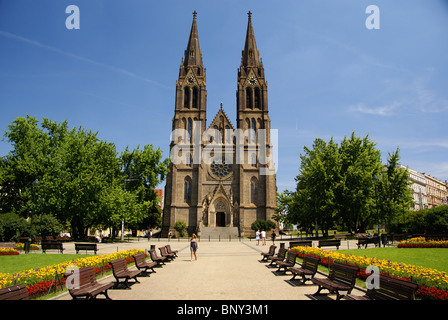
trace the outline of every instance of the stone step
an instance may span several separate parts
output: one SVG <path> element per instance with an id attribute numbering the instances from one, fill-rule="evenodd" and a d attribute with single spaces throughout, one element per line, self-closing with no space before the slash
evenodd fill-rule
<path id="1" fill-rule="evenodd" d="M 202 239 L 229 239 L 229 236 L 231 239 L 235 239 L 239 237 L 239 234 L 238 227 L 203 227 L 201 228 L 200 237 Z"/>

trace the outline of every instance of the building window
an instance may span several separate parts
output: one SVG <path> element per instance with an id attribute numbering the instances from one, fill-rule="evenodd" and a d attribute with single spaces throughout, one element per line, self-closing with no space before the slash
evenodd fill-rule
<path id="1" fill-rule="evenodd" d="M 261 102 L 260 95 L 260 90 L 257 86 L 257 88 L 255 88 L 255 108 L 260 109 L 261 107 L 260 100 Z"/>
<path id="2" fill-rule="evenodd" d="M 199 107 L 198 102 L 198 89 L 199 88 L 195 87 L 193 89 L 193 95 L 192 108 L 197 108 Z"/>
<path id="3" fill-rule="evenodd" d="M 190 89 L 189 87 L 185 87 L 184 90 L 184 108 L 188 108 L 190 107 L 189 103 L 190 101 Z"/>
<path id="4" fill-rule="evenodd" d="M 184 183 L 184 201 L 185 203 L 190 204 L 191 200 L 191 179 L 190 177 L 186 177 Z"/>
<path id="5" fill-rule="evenodd" d="M 257 157 L 255 152 L 254 151 L 251 155 L 251 163 L 250 163 L 252 167 L 257 167 Z"/>
<path id="6" fill-rule="evenodd" d="M 249 86 L 247 89 L 246 87 L 246 108 L 253 108 L 252 94 L 252 90 Z"/>
<path id="7" fill-rule="evenodd" d="M 188 118 L 188 129 L 187 127 L 188 137 L 187 136 L 188 141 L 186 142 L 191 142 L 193 140 L 192 135 L 192 119 L 190 118 Z"/>
<path id="8" fill-rule="evenodd" d="M 252 118 L 251 121 L 251 127 L 250 136 L 251 134 L 250 141 L 252 143 L 256 143 L 256 122 L 254 118 Z"/>
<path id="9" fill-rule="evenodd" d="M 257 180 L 254 176 L 251 180 L 251 187 L 250 200 L 251 204 L 256 204 L 257 202 Z"/>

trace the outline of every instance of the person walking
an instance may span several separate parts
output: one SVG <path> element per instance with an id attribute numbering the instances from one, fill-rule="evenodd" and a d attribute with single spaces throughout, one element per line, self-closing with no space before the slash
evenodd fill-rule
<path id="1" fill-rule="evenodd" d="M 276 234 L 274 229 L 271 234 L 271 236 L 272 244 L 275 245 Z"/>
<path id="2" fill-rule="evenodd" d="M 197 257 L 196 252 L 198 248 L 198 243 L 197 238 L 195 234 L 193 234 L 191 239 L 190 242 L 191 260 L 192 261 L 194 254 L 195 260 L 197 260 Z"/>
<path id="3" fill-rule="evenodd" d="M 260 231 L 259 228 L 256 232 L 256 237 L 257 245 L 259 245 L 260 237 Z"/>
<path id="4" fill-rule="evenodd" d="M 262 241 L 262 245 L 266 245 L 266 230 L 265 232 L 262 228 L 261 235 Z"/>

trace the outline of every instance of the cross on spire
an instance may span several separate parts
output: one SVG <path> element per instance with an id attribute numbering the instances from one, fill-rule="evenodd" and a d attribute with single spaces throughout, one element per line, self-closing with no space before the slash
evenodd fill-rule
<path id="1" fill-rule="evenodd" d="M 195 9 L 193 13 L 194 18 L 196 18 L 197 13 Z"/>
<path id="2" fill-rule="evenodd" d="M 249 19 L 251 19 L 252 12 L 250 11 L 249 10 L 248 15 Z"/>

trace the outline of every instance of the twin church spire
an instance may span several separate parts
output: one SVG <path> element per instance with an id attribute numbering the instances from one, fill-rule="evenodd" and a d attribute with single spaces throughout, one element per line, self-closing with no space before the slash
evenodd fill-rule
<path id="1" fill-rule="evenodd" d="M 197 21 L 196 17 L 197 13 L 195 10 L 193 13 L 193 20 L 191 29 L 188 43 L 187 48 L 185 51 L 185 55 L 183 63 L 184 67 L 191 66 L 198 66 L 202 67 L 202 51 L 200 50 L 198 32 L 197 25 Z"/>
<path id="2" fill-rule="evenodd" d="M 192 66 L 203 67 L 202 56 L 202 52 L 200 49 L 198 32 L 197 23 L 197 13 L 195 10 L 193 13 L 193 20 L 187 47 L 182 63 L 184 67 Z M 256 67 L 260 65 L 259 51 L 258 51 L 257 47 L 251 18 L 252 14 L 249 10 L 248 15 L 248 22 L 245 42 L 244 49 L 242 52 L 242 63 L 241 63 L 243 67 Z"/>
<path id="3" fill-rule="evenodd" d="M 271 126 L 269 124 L 267 100 L 267 84 L 264 77 L 264 70 L 257 47 L 252 22 L 252 14 L 249 10 L 246 37 L 242 53 L 241 64 L 238 70 L 236 101 L 237 114 L 236 127 L 244 130 L 251 129 L 267 129 Z M 179 77 L 176 86 L 176 92 L 175 113 L 173 121 L 173 129 L 179 128 L 188 130 L 190 122 L 197 121 L 201 122 L 201 133 L 206 130 L 207 90 L 206 89 L 206 70 L 203 64 L 202 53 L 199 43 L 197 20 L 197 12 L 194 10 L 192 23 L 188 43 L 179 70 Z M 221 106 L 219 113 L 224 113 Z M 257 123 L 256 128 L 252 123 Z M 223 115 L 224 118 L 228 117 Z"/>

